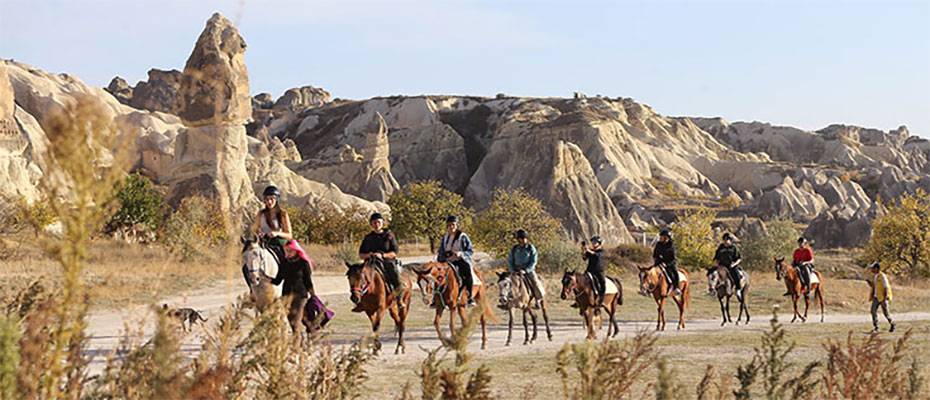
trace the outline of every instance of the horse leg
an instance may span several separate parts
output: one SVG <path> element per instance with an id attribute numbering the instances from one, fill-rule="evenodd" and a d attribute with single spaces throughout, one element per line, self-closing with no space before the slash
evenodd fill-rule
<path id="1" fill-rule="evenodd" d="M 530 340 L 531 343 L 535 341 L 538 337 L 538 322 L 537 317 L 535 313 L 532 309 L 533 308 L 529 308 L 527 309 L 530 315 L 533 326 L 533 334 Z"/>
<path id="2" fill-rule="evenodd" d="M 730 311 L 731 296 L 727 296 L 725 301 L 726 305 L 726 316 L 727 322 L 732 323 L 732 319 Z"/>
<path id="3" fill-rule="evenodd" d="M 450 339 L 455 337 L 454 328 L 454 323 L 456 315 L 456 312 L 459 306 L 457 304 L 450 312 L 449 328 L 450 330 Z"/>
<path id="4" fill-rule="evenodd" d="M 797 320 L 800 315 L 798 310 L 797 303 L 799 298 L 797 294 L 796 293 L 792 293 L 793 310 L 794 314 L 791 323 L 793 323 Z"/>
<path id="5" fill-rule="evenodd" d="M 398 334 L 398 341 L 395 350 L 395 355 L 400 354 L 404 346 L 403 338 L 404 330 L 404 321 L 402 317 L 401 319 L 400 313 L 403 312 L 400 305 L 396 301 L 394 305 L 388 309 L 391 317 L 394 321 Z"/>
<path id="6" fill-rule="evenodd" d="M 440 321 L 443 313 L 441 306 L 436 308 L 436 313 L 434 319 L 434 326 L 438 337 L 441 342 L 445 342 L 444 337 L 441 331 L 440 325 Z"/>
<path id="7" fill-rule="evenodd" d="M 549 341 L 552 341 L 552 335 L 549 323 L 549 320 L 547 310 L 547 306 L 545 301 L 542 301 L 541 304 L 542 313 L 546 329 L 547 335 Z"/>
<path id="8" fill-rule="evenodd" d="M 722 317 L 722 321 L 720 326 L 724 326 L 727 322 L 725 306 L 724 305 L 724 297 L 720 296 L 722 297 L 718 297 L 718 300 L 720 307 Z"/>
<path id="9" fill-rule="evenodd" d="M 658 315 L 657 320 L 657 324 L 656 331 L 664 330 L 664 305 L 665 299 L 657 299 L 657 309 Z"/>
<path id="10" fill-rule="evenodd" d="M 676 304 L 679 310 L 679 321 L 678 330 L 686 329 L 685 328 L 684 315 L 685 307 L 684 303 L 684 299 L 681 300 L 675 299 Z"/>
<path id="11" fill-rule="evenodd" d="M 482 339 L 481 350 L 485 350 L 487 346 L 487 323 L 486 318 L 484 313 L 483 311 L 480 317 L 480 320 L 482 332 Z"/>
<path id="12" fill-rule="evenodd" d="M 382 345 L 380 339 L 380 327 L 381 321 L 383 317 L 383 310 L 379 310 L 370 314 L 369 317 L 371 321 L 374 340 L 374 353 L 376 354 L 380 353 Z"/>
<path id="13" fill-rule="evenodd" d="M 615 301 L 611 303 L 611 307 L 608 309 L 609 313 L 609 323 L 610 325 L 608 335 L 611 337 L 615 337 L 619 332 L 619 327 L 616 318 L 617 304 L 615 296 Z M 611 335 L 610 328 L 614 329 L 613 330 Z"/>
<path id="14" fill-rule="evenodd" d="M 806 320 L 808 316 L 808 312 L 810 304 L 810 299 L 809 292 L 805 293 L 804 297 L 805 303 L 805 308 L 803 317 L 802 321 L 806 322 Z"/>
<path id="15" fill-rule="evenodd" d="M 587 331 L 587 340 L 596 340 L 596 333 L 594 327 L 593 312 L 591 308 L 586 308 L 584 311 L 584 318 Z"/>
<path id="16" fill-rule="evenodd" d="M 821 316 L 820 322 L 823 323 L 824 321 L 824 301 L 822 291 L 822 287 L 818 283 L 816 293 L 818 300 L 820 306 Z"/>
<path id="17" fill-rule="evenodd" d="M 507 340 L 505 344 L 505 346 L 509 346 L 511 342 L 512 337 L 513 321 L 513 310 L 512 308 L 508 308 L 508 331 Z"/>
<path id="18" fill-rule="evenodd" d="M 527 318 L 527 310 L 523 308 L 522 317 L 522 321 L 524 329 L 525 337 L 524 343 L 522 344 L 527 345 L 529 342 L 529 330 Z"/>

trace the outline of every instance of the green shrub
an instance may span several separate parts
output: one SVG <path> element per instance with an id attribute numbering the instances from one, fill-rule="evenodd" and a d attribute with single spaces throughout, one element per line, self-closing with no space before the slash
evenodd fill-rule
<path id="1" fill-rule="evenodd" d="M 359 242 L 370 229 L 368 222 L 369 211 L 358 206 L 351 206 L 341 210 L 331 203 L 321 203 L 317 209 L 313 211 L 305 208 L 286 207 L 291 223 L 292 235 L 306 243 L 327 244 L 340 244 L 344 242 Z"/>
<path id="2" fill-rule="evenodd" d="M 608 263 L 614 267 L 622 269 L 629 269 L 635 266 L 640 265 L 651 264 L 653 260 L 652 257 L 652 249 L 646 246 L 635 244 L 622 244 L 614 248 L 610 248 L 605 251 Z"/>
<path id="3" fill-rule="evenodd" d="M 930 194 L 922 190 L 918 190 L 913 194 L 907 194 L 897 199 L 895 204 L 890 204 L 886 214 L 872 221 L 872 234 L 864 249 L 863 259 L 867 262 L 881 261 L 884 269 L 896 274 L 907 275 L 930 275 Z"/>
<path id="4" fill-rule="evenodd" d="M 568 269 L 578 269 L 583 267 L 580 247 L 566 240 L 557 239 L 547 242 L 536 244 L 539 255 L 537 271 L 544 273 L 561 273 Z"/>
<path id="5" fill-rule="evenodd" d="M 166 221 L 162 234 L 162 241 L 170 251 L 181 257 L 185 262 L 207 255 L 209 249 L 227 241 L 229 237 L 228 221 L 217 203 L 200 196 L 194 196 L 183 199 L 178 209 Z"/>
<path id="6" fill-rule="evenodd" d="M 496 257 L 506 257 L 515 242 L 512 234 L 519 229 L 524 229 L 529 232 L 530 240 L 541 243 L 548 243 L 558 240 L 562 230 L 560 222 L 551 216 L 540 201 L 521 189 L 506 190 L 502 189 L 497 189 L 488 208 L 478 214 L 473 231 L 476 242 L 486 251 Z"/>
<path id="7" fill-rule="evenodd" d="M 137 173 L 131 173 L 116 186 L 115 200 L 119 203 L 119 208 L 108 222 L 106 228 L 109 233 L 124 229 L 135 229 L 139 226 L 151 231 L 157 230 L 162 224 L 164 220 L 166 205 L 163 195 L 159 192 L 153 182 L 146 177 Z"/>
<path id="8" fill-rule="evenodd" d="M 773 257 L 781 256 L 790 258 L 793 250 L 796 246 L 796 241 L 798 237 L 799 233 L 795 228 L 792 221 L 785 219 L 777 219 L 766 224 L 766 232 L 763 236 L 746 241 L 740 249 L 743 260 L 741 265 L 747 268 L 752 268 L 759 269 L 771 267 Z"/>

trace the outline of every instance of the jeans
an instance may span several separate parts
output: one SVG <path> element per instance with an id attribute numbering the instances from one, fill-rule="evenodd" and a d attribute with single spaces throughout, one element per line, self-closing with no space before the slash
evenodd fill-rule
<path id="1" fill-rule="evenodd" d="M 606 279 L 605 275 L 603 271 L 588 271 L 594 278 L 594 285 L 595 292 L 601 300 L 605 295 L 606 289 Z"/>
<path id="2" fill-rule="evenodd" d="M 873 325 L 877 330 L 878 326 L 878 316 L 877 311 L 880 306 L 885 317 L 889 324 L 893 324 L 888 308 L 889 306 L 889 300 L 881 301 L 873 297 L 871 307 L 871 314 Z"/>
<path id="3" fill-rule="evenodd" d="M 460 260 L 451 261 L 451 263 L 458 269 L 459 275 L 462 280 L 464 288 L 467 291 L 469 300 L 473 299 L 473 295 L 472 293 L 474 284 L 473 281 L 471 266 L 469 263 L 463 260 L 459 259 Z"/>

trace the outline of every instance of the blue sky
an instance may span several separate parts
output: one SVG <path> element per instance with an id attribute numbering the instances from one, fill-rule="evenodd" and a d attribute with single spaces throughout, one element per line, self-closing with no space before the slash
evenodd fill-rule
<path id="1" fill-rule="evenodd" d="M 488 1 L 300 1 L 37 1 L 0 0 L 0 57 L 13 58 L 53 72 L 71 72 L 91 84 L 104 86 L 117 74 L 134 84 L 151 68 L 182 68 L 204 23 L 215 10 L 238 22 L 248 47 L 246 54 L 253 93 L 269 92 L 278 97 L 286 88 L 310 84 L 328 89 L 337 97 L 357 99 L 392 94 L 449 94 L 547 96 L 568 97 L 573 91 L 635 98 L 666 115 L 721 116 L 730 120 L 757 120 L 815 130 L 831 123 L 846 123 L 889 130 L 906 124 L 912 132 L 930 138 L 930 2 L 732 1 L 728 2 Z"/>

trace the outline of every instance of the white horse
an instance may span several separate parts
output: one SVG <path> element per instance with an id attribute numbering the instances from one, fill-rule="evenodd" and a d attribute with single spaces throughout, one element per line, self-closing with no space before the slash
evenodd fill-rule
<path id="1" fill-rule="evenodd" d="M 276 298 L 281 297 L 282 291 L 282 287 L 273 285 L 271 281 L 278 274 L 278 264 L 271 251 L 262 247 L 256 242 L 248 240 L 242 240 L 243 248 L 242 252 L 243 266 L 243 274 L 250 291 L 250 296 L 258 312 L 263 312 Z"/>

